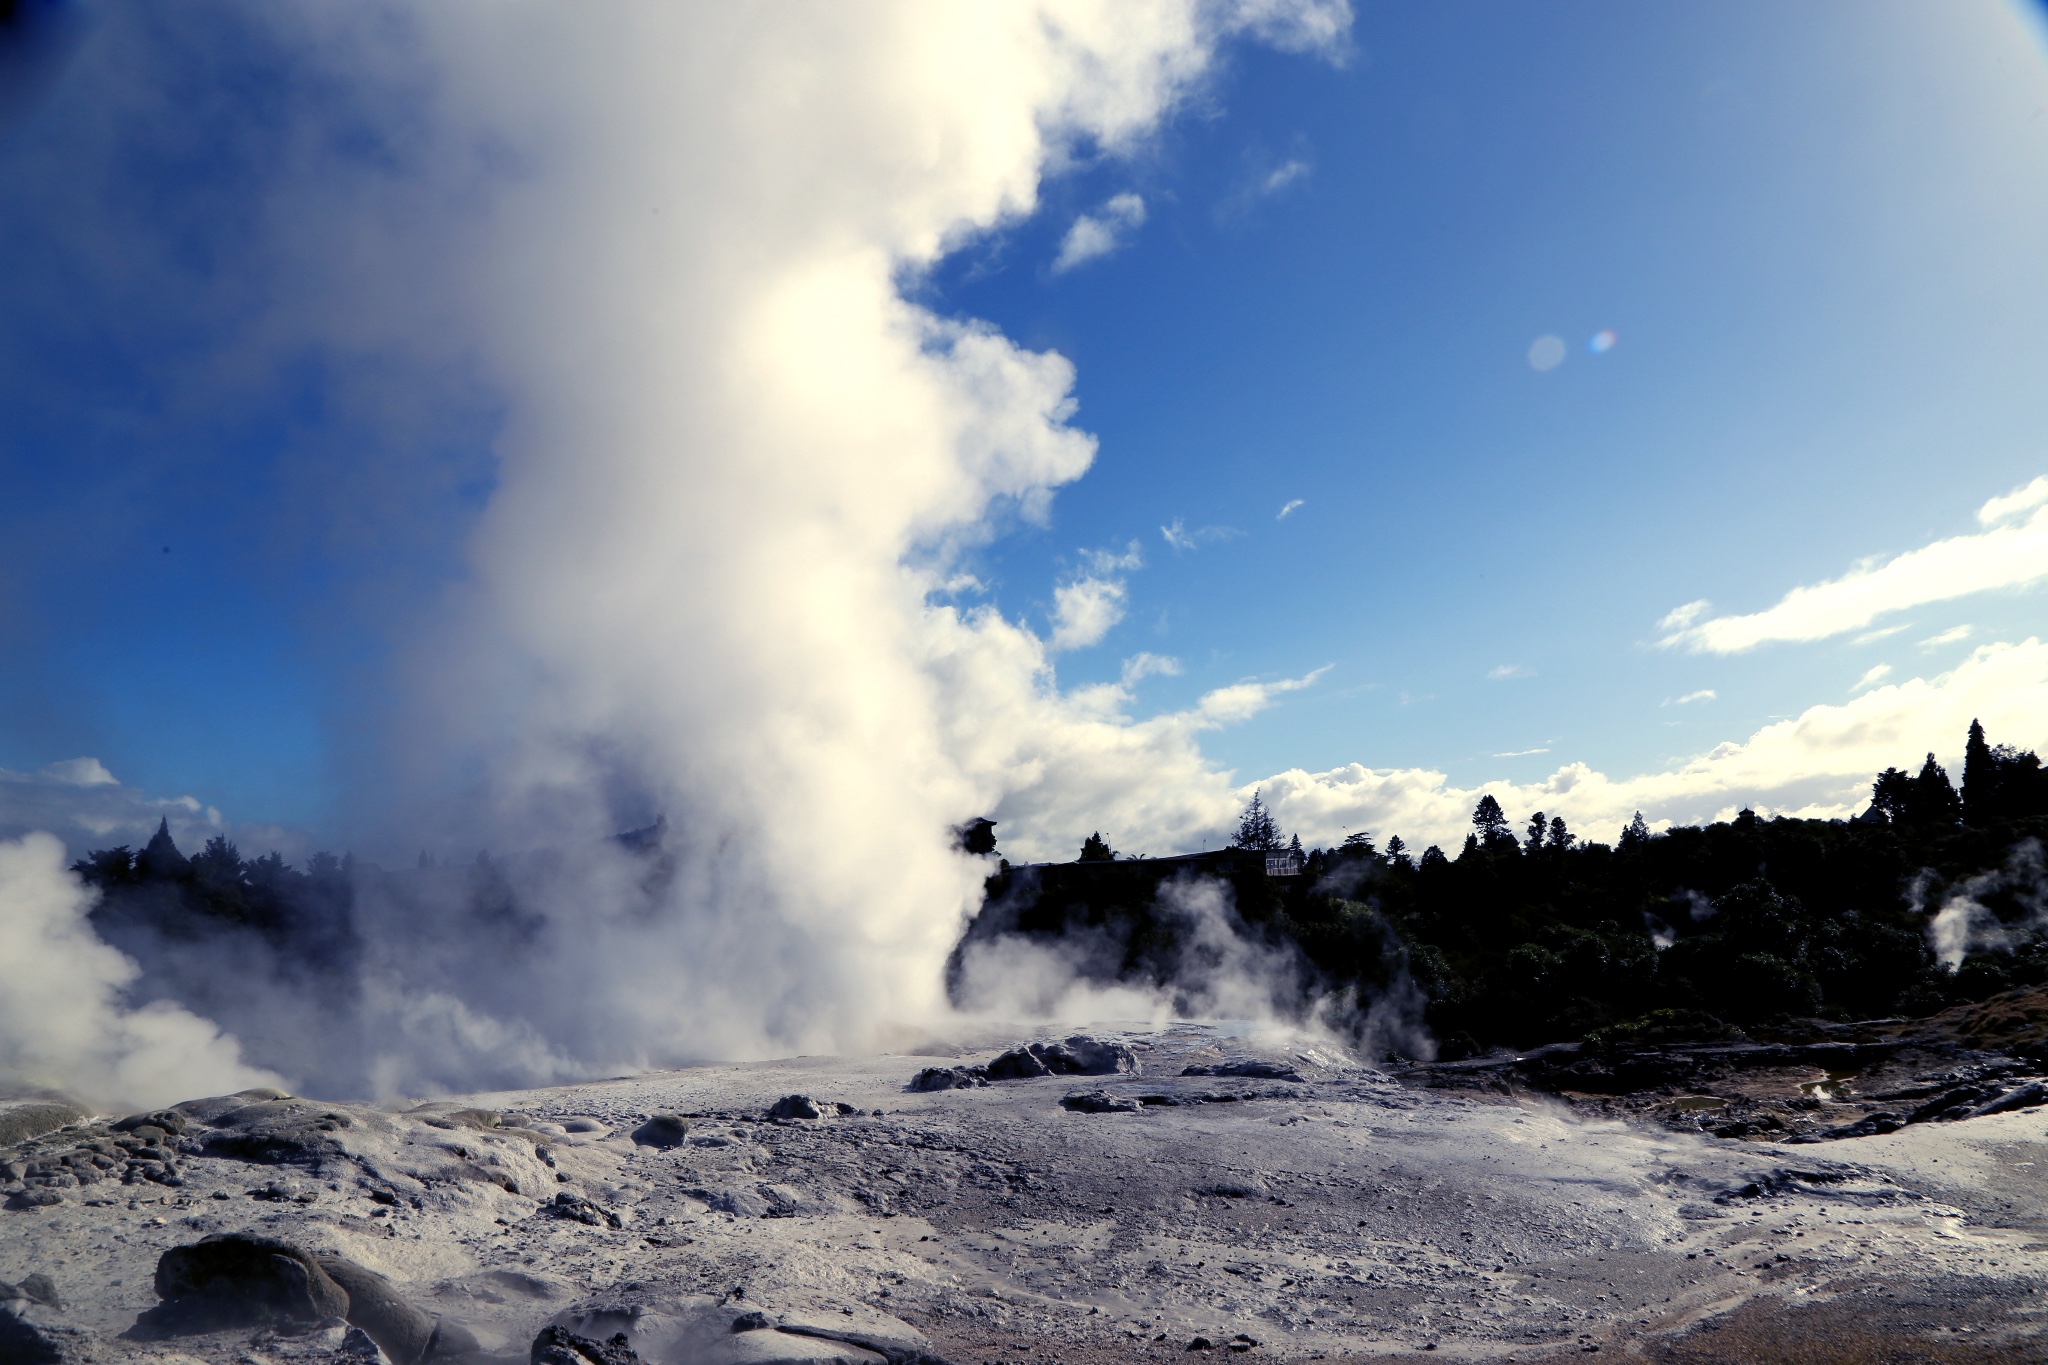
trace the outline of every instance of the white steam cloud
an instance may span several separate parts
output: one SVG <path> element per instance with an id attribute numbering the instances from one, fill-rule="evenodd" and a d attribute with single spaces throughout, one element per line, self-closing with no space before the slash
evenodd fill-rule
<path id="1" fill-rule="evenodd" d="M 38 833 L 0 844 L 0 1080 L 52 1085 L 103 1109 L 154 1107 L 191 1097 L 277 1083 L 277 1077 L 242 1062 L 239 1045 L 210 1023 L 169 1002 L 129 1007 L 123 991 L 138 975 L 137 965 L 97 938 L 86 918 L 93 897 L 64 866 L 64 847 L 54 836 Z"/>

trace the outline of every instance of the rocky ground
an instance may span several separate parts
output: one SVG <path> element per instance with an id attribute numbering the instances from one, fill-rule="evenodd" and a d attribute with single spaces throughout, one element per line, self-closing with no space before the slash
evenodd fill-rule
<path id="1" fill-rule="evenodd" d="M 1437 1359 L 1551 1361 L 1598 1352 L 1663 1361 L 2042 1361 L 2048 1306 L 2048 1110 L 2023 1107 L 1820 1142 L 1772 1140 L 1848 1127 L 1874 1098 L 1818 1097 L 1831 1119 L 1714 1137 L 1715 1110 L 1674 1106 L 1686 1094 L 1543 1089 L 1584 1055 L 1524 1066 L 1499 1057 L 1392 1076 L 1328 1049 L 1215 1024 L 1091 1033 L 1096 1041 L 1017 1052 L 1026 1031 L 962 1038 L 906 1056 L 792 1059 L 378 1109 L 248 1093 L 110 1121 L 15 1107 L 0 1233 L 0 1362 L 545 1361 L 555 1365 L 706 1361 L 1075 1362 L 1184 1359 L 1190 1352 L 1329 1362 L 1426 1353 Z M 1758 1113 L 1831 1070 L 1813 1053 L 1765 1066 L 1711 1058 L 1669 1083 L 1746 1113 L 1730 1092 L 1769 1073 L 1795 1090 L 1752 1096 Z M 1857 1074 L 1924 1086 L 1904 1045 L 1857 1057 Z M 2003 1053 L 1948 1026 L 1948 1071 Z M 1756 1047 L 1890 1044 L 1891 1036 Z"/>

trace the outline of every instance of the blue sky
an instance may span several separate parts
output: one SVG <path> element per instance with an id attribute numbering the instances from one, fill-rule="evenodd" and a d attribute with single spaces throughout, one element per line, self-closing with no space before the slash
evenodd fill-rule
<path id="1" fill-rule="evenodd" d="M 2037 12 L 2012 3 L 1721 5 L 1359 4 L 1341 62 L 1231 44 L 1217 73 L 1143 140 L 1044 179 L 1038 212 L 978 235 L 906 288 L 916 302 L 1073 361 L 1079 426 L 1100 440 L 1093 468 L 1057 492 L 1043 525 L 1008 517 L 966 563 L 1004 614 L 1050 634 L 1055 589 L 1135 543 L 1119 624 L 1056 660 L 1063 687 L 1115 681 L 1141 652 L 1179 663 L 1134 684 L 1130 715 L 1186 710 L 1220 686 L 1325 673 L 1242 722 L 1203 733 L 1201 752 L 1240 783 L 1291 769 L 1438 769 L 1454 787 L 1537 782 L 1568 761 L 1618 777 L 1658 771 L 1870 686 L 1943 673 L 1979 646 L 2042 634 L 2042 595 L 2024 584 L 1885 614 L 1874 628 L 1722 655 L 1657 644 L 1667 612 L 1702 598 L 1719 614 L 1760 612 L 1797 587 L 1978 528 L 1978 507 L 2048 470 L 2048 56 Z M 23 773 L 88 754 L 139 791 L 191 795 L 241 821 L 340 831 L 397 675 L 390 624 L 458 589 L 510 404 L 455 359 L 394 404 L 373 334 L 322 348 L 263 325 L 290 266 L 263 244 L 296 119 L 315 118 L 364 184 L 405 174 L 403 122 L 359 130 L 319 67 L 219 10 L 200 28 L 213 45 L 153 30 L 155 70 L 177 73 L 189 123 L 127 127 L 95 103 L 119 63 L 88 44 L 45 103 L 0 136 L 0 181 L 35 187 L 0 210 L 0 767 Z M 1080 216 L 1100 222 L 1099 255 L 1058 267 Z M 1554 335 L 1565 359 L 1539 371 L 1531 347 Z"/>
<path id="2" fill-rule="evenodd" d="M 1096 469 L 1060 496 L 1051 526 L 1006 538 L 988 557 L 1004 605 L 1046 600 L 1046 558 L 1135 540 L 1144 548 L 1126 622 L 1096 651 L 1063 663 L 1063 677 L 1106 676 L 1135 648 L 1178 655 L 1189 671 L 1148 684 L 1147 698 L 1184 699 L 1237 675 L 1333 670 L 1311 689 L 1206 746 L 1244 772 L 1352 761 L 1443 766 L 1464 781 L 1539 773 L 1565 754 L 1610 770 L 1650 769 L 1819 702 L 1841 700 L 1874 663 L 1924 669 L 1960 655 L 1899 648 L 1963 622 L 2016 639 L 2040 631 L 2039 596 L 1978 596 L 1914 614 L 1914 631 L 1863 647 L 1839 640 L 1712 659 L 1650 647 L 1663 614 L 1696 597 L 1754 611 L 1796 586 L 1970 527 L 1979 502 L 2048 470 L 2048 115 L 2048 62 L 2011 6 L 1725 6 L 1697 8 L 1453 5 L 1361 7 L 1353 62 L 1335 70 L 1253 50 L 1239 53 L 1208 117 L 1182 119 L 1136 164 L 1108 162 L 1052 186 L 1047 213 L 940 272 L 937 296 L 1077 360 L 1082 422 L 1103 439 Z M 1149 214 L 1121 250 L 1054 277 L 1046 269 L 1069 218 L 1126 189 L 1144 195 Z M 1175 521 L 1238 534 L 1177 553 L 1158 529 Z M 1525 354 L 1546 333 L 1566 340 L 1568 360 L 1539 374 Z M 1250 189 L 1292 163 L 1306 168 L 1264 197 Z M 1618 338 L 1604 355 L 1586 345 L 1604 329 Z M 1664 703 L 1709 688 L 1713 702 Z"/>

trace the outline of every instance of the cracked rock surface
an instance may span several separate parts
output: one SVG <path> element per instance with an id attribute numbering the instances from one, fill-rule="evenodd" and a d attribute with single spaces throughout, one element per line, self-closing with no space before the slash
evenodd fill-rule
<path id="1" fill-rule="evenodd" d="M 292 1360 L 528 1362 L 543 1331 L 549 1360 L 621 1362 L 1180 1360 L 1200 1350 L 1290 1360 L 1370 1359 L 1434 1349 L 1440 1358 L 1535 1361 L 1605 1351 L 1673 1361 L 1850 1359 L 2019 1360 L 2044 1323 L 2042 1249 L 2048 1241 L 2048 1113 L 2025 1107 L 1797 1147 L 1575 1112 L 1554 1099 L 1414 1088 L 1325 1048 L 1218 1024 L 1091 1031 L 1100 1067 L 916 1091 L 910 1083 L 932 1067 L 969 1072 L 1044 1039 L 1007 1029 L 921 1054 L 710 1066 L 594 1083 L 379 1108 L 252 1093 L 44 1132 L 6 1149 L 14 1193 L 49 1196 L 0 1213 L 0 1286 L 37 1286 L 0 1301 L 4 1359 L 245 1365 Z M 227 1233 L 279 1244 L 278 1302 L 325 1279 L 351 1300 L 343 1313 L 326 1290 L 272 1319 L 151 1336 L 136 1324 L 167 1301 L 156 1292 L 166 1254 Z M 1815 1355 L 1809 1344 L 1823 1327 L 1833 1346 L 1878 1343 L 1894 1353 Z"/>

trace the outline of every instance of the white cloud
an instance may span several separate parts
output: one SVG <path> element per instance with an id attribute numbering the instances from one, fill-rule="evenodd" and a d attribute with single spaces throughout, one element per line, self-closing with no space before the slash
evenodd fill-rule
<path id="1" fill-rule="evenodd" d="M 1094 214 L 1079 214 L 1066 233 L 1052 267 L 1053 274 L 1060 274 L 1110 253 L 1119 247 L 1128 234 L 1143 224 L 1146 218 L 1146 209 L 1142 197 L 1126 191 L 1112 197 Z"/>
<path id="2" fill-rule="evenodd" d="M 1127 593 L 1126 585 L 1119 579 L 1086 577 L 1056 587 L 1054 593 L 1053 629 L 1049 639 L 1049 647 L 1057 652 L 1096 644 L 1123 618 Z"/>
<path id="3" fill-rule="evenodd" d="M 1288 161 L 1268 173 L 1260 183 L 1260 192 L 1265 195 L 1274 194 L 1310 174 L 1312 168 L 1307 161 L 1296 158 Z"/>
<path id="4" fill-rule="evenodd" d="M 1857 636 L 1851 643 L 1859 646 L 1874 643 L 1901 633 L 1910 628 L 1908 623 L 1870 630 Z"/>
<path id="5" fill-rule="evenodd" d="M 1234 539 L 1243 533 L 1232 527 L 1215 525 L 1202 527 L 1191 530 L 1187 528 L 1182 518 L 1176 517 L 1171 523 L 1160 527 L 1162 537 L 1170 547 L 1176 550 L 1192 550 L 1202 545 Z"/>
<path id="6" fill-rule="evenodd" d="M 1699 619 L 1709 608 L 1705 601 L 1689 603 L 1666 616 L 1658 626 L 1668 632 L 1658 643 L 1708 653 L 1737 653 L 1774 641 L 1811 641 L 1860 629 L 1885 614 L 1986 591 L 2025 587 L 2048 576 L 2048 475 L 2012 492 L 1985 502 L 1977 516 L 1987 530 L 1947 538 L 1894 557 L 1861 565 L 1839 578 L 1793 589 L 1773 607 L 1754 614 Z"/>
<path id="7" fill-rule="evenodd" d="M 1711 701 L 1717 699 L 1717 692 L 1713 689 L 1700 689 L 1678 697 L 1670 704 L 1677 705 L 1685 705 L 1701 701 Z"/>
<path id="8" fill-rule="evenodd" d="M 2038 507 L 2048 502 L 2048 475 L 2043 475 L 2008 493 L 1987 500 L 1977 511 L 1977 520 L 1985 526 L 1995 525 Z"/>
<path id="9" fill-rule="evenodd" d="M 1510 758 L 1546 754 L 1552 750 L 1547 746 L 1516 751 L 1509 751 L 1492 754 L 1496 758 Z"/>
<path id="10" fill-rule="evenodd" d="M 12 839 L 37 830 L 55 833 L 77 857 L 94 848 L 124 843 L 137 847 L 155 831 L 160 820 L 168 819 L 174 837 L 189 850 L 226 829 L 219 812 L 189 795 L 172 798 L 152 797 L 120 783 L 96 758 L 82 757 L 51 765 L 32 775 L 0 769 L 0 839 Z"/>
<path id="11" fill-rule="evenodd" d="M 1638 808 L 1654 826 L 1729 818 L 1746 803 L 1761 812 L 1822 818 L 1846 817 L 1866 807 L 1873 777 L 1888 766 L 1910 766 L 1932 750 L 1954 767 L 1972 718 L 1981 718 L 1992 741 L 2039 749 L 2048 746 L 2048 644 L 2032 638 L 2021 643 L 1986 645 L 1947 673 L 1873 688 L 1840 705 L 1819 705 L 1662 771 L 1616 779 L 1575 761 L 1533 784 L 1492 781 L 1461 788 L 1433 769 L 1374 769 L 1355 764 L 1315 773 L 1294 769 L 1239 786 L 1243 797 L 1259 786 L 1281 822 L 1311 844 L 1335 844 L 1347 828 L 1399 835 L 1417 848 L 1433 841 L 1455 852 L 1479 795 L 1491 792 L 1517 820 L 1538 809 L 1564 817 L 1581 836 L 1610 842 Z M 1172 847 L 1172 840 L 1153 836 L 1151 847 Z"/>
<path id="12" fill-rule="evenodd" d="M 1124 688 L 1129 689 L 1147 677 L 1156 676 L 1179 676 L 1184 671 L 1178 659 L 1146 652 L 1141 652 L 1123 661 L 1121 680 Z"/>
<path id="13" fill-rule="evenodd" d="M 1531 676 L 1533 671 L 1522 664 L 1502 664 L 1489 669 L 1486 676 L 1489 680 L 1505 680 Z"/>
<path id="14" fill-rule="evenodd" d="M 1920 649 L 1930 650 L 1967 639 L 1973 632 L 1973 627 L 1968 624 L 1962 624 L 1943 631 L 1919 642 Z"/>
<path id="15" fill-rule="evenodd" d="M 1283 520 L 1305 504 L 1305 500 L 1297 498 L 1288 501 L 1281 508 L 1276 516 L 1276 520 Z"/>
<path id="16" fill-rule="evenodd" d="M 1892 671 L 1892 665 L 1881 663 L 1870 667 L 1852 687 L 1851 691 L 1861 691 L 1877 684 L 1890 675 Z"/>

